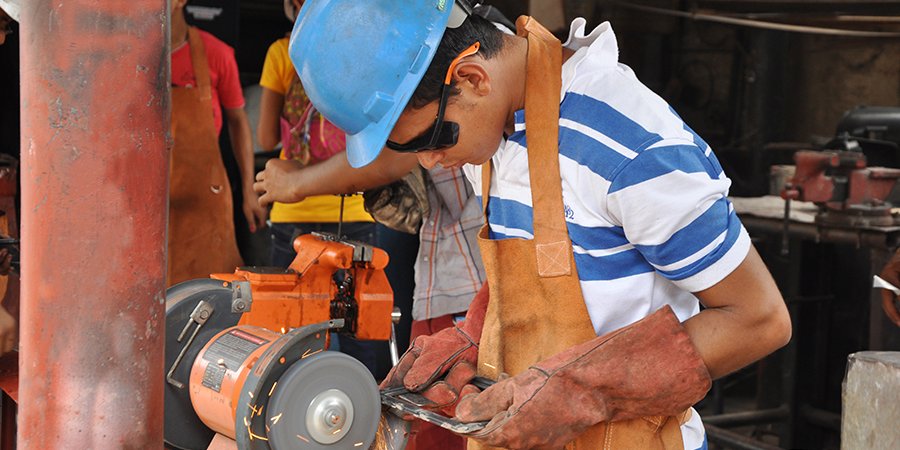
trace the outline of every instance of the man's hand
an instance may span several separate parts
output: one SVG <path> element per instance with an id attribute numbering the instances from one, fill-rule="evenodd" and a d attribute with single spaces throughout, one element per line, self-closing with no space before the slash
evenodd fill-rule
<path id="1" fill-rule="evenodd" d="M 898 300 L 896 295 L 888 289 L 882 289 L 882 306 L 889 319 L 898 326 L 900 326 L 900 311 L 898 311 Z M 899 249 L 885 266 L 880 274 L 881 278 L 895 286 L 900 286 L 900 251 Z"/>
<path id="2" fill-rule="evenodd" d="M 466 316 L 466 320 L 452 327 L 444 329 L 430 336 L 419 336 L 381 384 L 382 389 L 404 386 L 412 392 L 419 392 L 434 404 L 429 408 L 440 411 L 449 416 L 455 415 L 456 404 L 463 395 L 478 392 L 477 388 L 468 384 L 476 374 L 476 368 L 480 338 L 489 297 L 486 283 L 473 299 Z"/>
<path id="3" fill-rule="evenodd" d="M 287 203 L 297 203 L 306 197 L 299 193 L 297 179 L 304 166 L 299 161 L 276 159 L 271 159 L 266 164 L 266 169 L 256 174 L 256 181 L 252 187 L 259 196 L 258 202 L 260 206 L 267 206 L 274 202 Z"/>
<path id="4" fill-rule="evenodd" d="M 16 319 L 9 314 L 5 308 L 0 307 L 0 355 L 3 355 L 16 348 L 18 341 L 18 328 Z"/>
<path id="5" fill-rule="evenodd" d="M 464 396 L 456 408 L 457 418 L 464 422 L 490 421 L 485 428 L 468 436 L 491 446 L 512 449 L 559 449 L 574 439 L 589 427 L 601 422 L 633 419 L 645 416 L 675 416 L 704 397 L 711 384 L 709 374 L 703 361 L 686 332 L 668 305 L 636 323 L 573 347 L 534 365 L 514 377 L 501 380 L 481 393 Z"/>
<path id="6" fill-rule="evenodd" d="M 266 220 L 268 212 L 266 208 L 261 205 L 258 199 L 256 192 L 251 190 L 248 190 L 243 193 L 243 203 L 242 207 L 244 215 L 247 221 L 250 232 L 254 233 L 258 230 L 265 228 L 266 224 Z"/>

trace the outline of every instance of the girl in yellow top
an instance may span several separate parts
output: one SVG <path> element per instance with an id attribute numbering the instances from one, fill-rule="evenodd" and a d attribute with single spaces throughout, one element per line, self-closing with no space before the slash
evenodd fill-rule
<path id="1" fill-rule="evenodd" d="M 257 137 L 261 149 L 272 150 L 282 143 L 281 159 L 294 159 L 305 165 L 316 164 L 338 153 L 343 157 L 345 134 L 323 119 L 312 107 L 299 81 L 288 55 L 289 38 L 285 37 L 273 43 L 267 53 L 260 81 L 262 89 Z M 310 196 L 300 202 L 289 204 L 275 203 L 270 213 L 271 227 L 271 262 L 274 266 L 287 267 L 296 256 L 292 243 L 296 236 L 313 232 L 338 233 L 338 221 L 343 218 L 342 235 L 350 239 L 375 244 L 376 226 L 371 216 L 365 212 L 361 195 L 348 196 L 344 200 L 343 214 L 341 214 L 341 197 L 330 195 Z M 331 342 L 339 342 L 339 349 L 361 361 L 375 376 L 385 371 L 379 367 L 379 353 L 387 353 L 383 342 L 358 341 L 348 336 L 340 335 Z M 303 0 L 285 0 L 285 11 L 289 19 L 294 20 Z"/>
<path id="2" fill-rule="evenodd" d="M 344 134 L 321 117 L 310 105 L 289 58 L 288 51 L 289 38 L 285 37 L 273 43 L 267 53 L 260 82 L 262 90 L 257 138 L 262 149 L 271 150 L 282 144 L 281 158 L 298 160 L 305 164 L 314 164 L 344 150 Z M 295 256 L 292 246 L 293 238 L 300 234 L 316 231 L 336 232 L 341 212 L 341 198 L 333 195 L 311 196 L 294 204 L 274 203 L 270 215 L 272 226 L 272 264 L 283 267 L 288 266 Z M 374 225 L 372 217 L 364 211 L 362 195 L 354 195 L 345 198 L 344 202 L 342 234 L 352 239 L 371 242 L 374 234 Z M 302 4 L 301 0 L 289 0 L 286 5 L 286 12 L 294 17 Z"/>

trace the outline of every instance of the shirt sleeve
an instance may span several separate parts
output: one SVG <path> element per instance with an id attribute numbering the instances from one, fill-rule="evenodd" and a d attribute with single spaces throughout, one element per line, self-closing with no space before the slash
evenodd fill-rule
<path id="1" fill-rule="evenodd" d="M 272 44 L 269 48 L 267 52 L 263 67 L 260 81 L 260 85 L 282 95 L 286 95 L 293 77 L 293 67 L 289 59 L 286 42 L 279 40 Z"/>
<path id="2" fill-rule="evenodd" d="M 233 49 L 226 47 L 228 50 L 223 52 L 217 88 L 222 107 L 226 109 L 232 109 L 244 107 L 245 102 L 240 81 L 239 73 Z"/>
<path id="3" fill-rule="evenodd" d="M 655 269 L 658 273 L 689 292 L 696 292 L 712 286 L 726 277 L 744 260 L 751 241 L 727 197 L 731 182 L 722 172 L 711 151 L 700 149 L 696 144 L 677 141 L 662 141 L 641 152 L 632 160 L 620 168 L 612 179 L 607 200 L 610 213 L 622 228 L 628 240 Z"/>

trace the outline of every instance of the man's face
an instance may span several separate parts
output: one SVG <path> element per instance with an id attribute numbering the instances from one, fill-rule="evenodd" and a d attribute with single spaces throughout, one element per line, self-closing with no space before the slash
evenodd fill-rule
<path id="1" fill-rule="evenodd" d="M 444 122 L 456 122 L 459 126 L 458 142 L 453 146 L 439 149 L 422 151 L 417 153 L 420 164 L 428 170 L 438 164 L 446 168 L 454 169 L 468 163 L 479 165 L 489 160 L 497 150 L 502 140 L 505 121 L 505 117 L 501 110 L 486 97 L 473 97 L 464 90 L 460 95 L 452 97 L 447 105 L 444 118 Z M 391 141 L 403 144 L 429 131 L 434 124 L 438 109 L 438 100 L 419 109 L 409 108 L 402 113 L 390 136 Z"/>

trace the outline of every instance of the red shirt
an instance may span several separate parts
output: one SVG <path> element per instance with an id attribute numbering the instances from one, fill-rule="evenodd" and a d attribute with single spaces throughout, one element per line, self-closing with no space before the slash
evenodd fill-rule
<path id="1" fill-rule="evenodd" d="M 207 32 L 201 30 L 200 35 L 205 46 L 210 73 L 212 92 L 213 117 L 217 132 L 221 132 L 223 122 L 221 108 L 232 109 L 244 107 L 245 103 L 240 82 L 238 68 L 235 58 L 233 48 Z M 171 66 L 173 86 L 184 87 L 190 87 L 196 85 L 189 44 L 185 43 L 172 51 L 172 59 Z"/>

